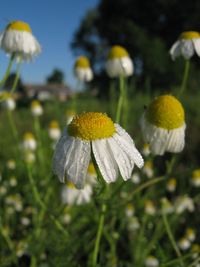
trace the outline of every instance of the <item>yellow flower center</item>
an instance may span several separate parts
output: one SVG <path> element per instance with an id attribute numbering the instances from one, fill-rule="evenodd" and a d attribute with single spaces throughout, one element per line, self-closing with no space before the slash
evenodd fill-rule
<path id="1" fill-rule="evenodd" d="M 41 106 L 40 102 L 36 100 L 33 100 L 31 103 L 31 108 L 33 109 Z"/>
<path id="2" fill-rule="evenodd" d="M 105 114 L 96 112 L 86 112 L 88 113 L 83 113 L 74 117 L 72 121 L 68 126 L 68 131 L 69 135 L 80 138 L 84 140 L 93 140 L 107 138 L 111 137 L 116 132 L 114 124 L 110 118 Z"/>
<path id="3" fill-rule="evenodd" d="M 31 33 L 32 31 L 29 25 L 29 24 L 26 23 L 21 21 L 13 21 L 9 23 L 6 28 L 8 30 L 12 30 L 25 31 Z"/>
<path id="4" fill-rule="evenodd" d="M 183 39 L 189 40 L 197 38 L 200 38 L 200 34 L 198 32 L 194 31 L 186 31 L 182 33 L 181 34 L 179 38 L 180 39 L 185 40 Z"/>
<path id="5" fill-rule="evenodd" d="M 59 127 L 59 125 L 57 121 L 54 120 L 50 122 L 49 127 L 51 129 L 58 129 Z"/>
<path id="6" fill-rule="evenodd" d="M 90 67 L 90 63 L 87 57 L 83 56 L 81 56 L 76 60 L 75 64 L 75 68 L 89 68 Z"/>
<path id="7" fill-rule="evenodd" d="M 174 97 L 170 95 L 164 95 L 154 99 L 148 108 L 146 112 L 146 118 L 149 122 L 158 127 L 163 128 L 169 130 L 178 128 L 184 125 L 184 110 L 180 102 Z"/>
<path id="8" fill-rule="evenodd" d="M 27 132 L 26 134 L 25 132 L 23 139 L 26 140 L 33 140 L 34 138 L 33 134 L 31 132 Z"/>
<path id="9" fill-rule="evenodd" d="M 96 175 L 96 171 L 93 163 L 91 161 L 90 164 L 89 164 L 87 172 L 92 175 Z"/>
<path id="10" fill-rule="evenodd" d="M 175 178 L 171 178 L 168 182 L 168 185 L 171 186 L 176 186 L 176 179 Z"/>
<path id="11" fill-rule="evenodd" d="M 200 169 L 197 169 L 193 171 L 192 176 L 194 178 L 200 178 Z"/>
<path id="12" fill-rule="evenodd" d="M 153 162 L 149 160 L 150 161 L 146 161 L 144 165 L 144 168 L 149 169 L 153 169 Z"/>
<path id="13" fill-rule="evenodd" d="M 117 46 L 113 46 L 110 51 L 108 55 L 108 59 L 111 60 L 116 58 L 129 57 L 129 55 L 125 48 L 124 48 L 120 46 L 116 45 Z"/>
<path id="14" fill-rule="evenodd" d="M 71 182 L 69 180 L 67 183 L 67 187 L 71 189 L 76 189 L 75 185 Z"/>
<path id="15" fill-rule="evenodd" d="M 131 211 L 134 211 L 134 207 L 132 203 L 128 203 L 127 205 L 127 209 Z"/>

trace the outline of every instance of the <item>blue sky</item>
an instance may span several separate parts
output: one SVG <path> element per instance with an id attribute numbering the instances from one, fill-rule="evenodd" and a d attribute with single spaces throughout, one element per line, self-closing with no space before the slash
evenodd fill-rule
<path id="1" fill-rule="evenodd" d="M 65 75 L 65 80 L 74 87 L 75 81 L 72 69 L 76 57 L 73 54 L 70 48 L 70 43 L 75 31 L 78 27 L 81 20 L 84 16 L 88 9 L 96 7 L 100 0 L 75 0 L 71 1 L 63 0 L 18 0 L 20 1 L 12 0 L 1 0 L 0 32 L 2 31 L 10 20 L 20 20 L 29 23 L 32 29 L 32 31 L 42 46 L 42 53 L 32 62 L 23 64 L 21 73 L 22 81 L 26 83 L 43 83 L 48 75 L 52 72 L 53 68 L 58 68 L 62 69 Z M 6 69 L 9 59 L 2 50 L 0 53 L 0 79 L 1 79 Z M 15 71 L 15 65 L 12 70 Z"/>

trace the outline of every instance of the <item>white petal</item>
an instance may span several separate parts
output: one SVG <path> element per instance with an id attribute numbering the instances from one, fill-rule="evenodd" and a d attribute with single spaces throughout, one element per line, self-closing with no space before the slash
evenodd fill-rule
<path id="1" fill-rule="evenodd" d="M 118 173 L 118 167 L 116 162 L 110 150 L 110 148 L 108 144 L 107 139 L 102 139 L 98 140 L 92 141 L 92 149 L 96 162 L 101 173 L 103 177 L 107 183 L 113 182 L 116 180 Z"/>
<path id="2" fill-rule="evenodd" d="M 185 59 L 189 59 L 193 56 L 194 52 L 194 48 L 193 43 L 191 40 L 182 40 L 181 43 L 181 52 L 183 56 Z"/>
<path id="3" fill-rule="evenodd" d="M 66 128 L 57 144 L 54 152 L 53 161 L 53 170 L 54 174 L 56 174 L 61 182 L 64 182 L 65 178 L 65 165 L 66 161 L 67 153 L 70 153 L 70 147 L 72 147 L 73 143 L 73 138 L 67 136 Z"/>
<path id="4" fill-rule="evenodd" d="M 185 130 L 186 126 L 185 123 L 182 127 L 172 130 L 169 131 L 168 136 L 168 140 L 166 146 L 166 151 L 174 153 L 177 153 L 182 151 L 184 147 L 185 143 Z"/>
<path id="5" fill-rule="evenodd" d="M 134 161 L 131 157 L 128 152 L 124 151 L 118 144 L 114 138 L 109 138 L 108 141 L 109 147 L 110 145 L 110 150 L 111 150 L 119 168 L 122 178 L 125 180 L 129 179 L 131 177 L 133 166 L 134 168 Z"/>
<path id="6" fill-rule="evenodd" d="M 200 38 L 196 38 L 192 40 L 194 45 L 195 50 L 198 56 L 200 57 Z"/>
<path id="7" fill-rule="evenodd" d="M 180 56 L 181 52 L 180 45 L 180 41 L 179 40 L 175 42 L 172 46 L 169 53 L 170 53 L 171 56 L 174 61 L 176 57 Z"/>
<path id="8" fill-rule="evenodd" d="M 142 157 L 138 150 L 136 148 L 132 138 L 130 136 L 124 129 L 117 124 L 115 124 L 115 127 L 117 132 L 113 137 L 121 148 L 122 150 L 127 152 L 134 161 L 135 164 L 140 168 L 143 166 L 144 162 Z"/>
<path id="9" fill-rule="evenodd" d="M 91 150 L 89 141 L 84 141 L 78 138 L 73 138 L 73 142 L 74 144 L 72 149 L 69 154 L 67 154 L 65 167 L 66 177 L 75 184 L 78 189 L 79 189 L 83 188 L 88 167 L 90 159 L 90 152 Z"/>

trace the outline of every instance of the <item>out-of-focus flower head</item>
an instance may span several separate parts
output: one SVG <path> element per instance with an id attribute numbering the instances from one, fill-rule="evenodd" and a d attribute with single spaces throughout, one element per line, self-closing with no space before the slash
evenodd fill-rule
<path id="1" fill-rule="evenodd" d="M 153 162 L 151 160 L 147 160 L 149 161 L 146 161 L 142 170 L 144 174 L 147 174 L 145 175 L 149 178 L 152 178 L 154 172 L 153 169 Z"/>
<path id="2" fill-rule="evenodd" d="M 11 170 L 14 170 L 16 168 L 16 164 L 15 160 L 11 159 L 9 159 L 6 164 L 7 168 Z"/>
<path id="3" fill-rule="evenodd" d="M 58 122 L 56 120 L 52 120 L 49 124 L 48 131 L 49 137 L 53 140 L 57 141 L 60 137 L 61 136 L 61 132 Z"/>
<path id="4" fill-rule="evenodd" d="M 193 186 L 196 187 L 200 187 L 200 169 L 197 169 L 193 171 L 192 174 L 192 181 L 191 181 Z"/>
<path id="5" fill-rule="evenodd" d="M 176 189 L 177 182 L 175 178 L 170 178 L 167 182 L 167 191 L 172 192 L 174 192 Z"/>
<path id="6" fill-rule="evenodd" d="M 156 208 L 154 202 L 151 200 L 147 200 L 145 203 L 145 207 L 144 210 L 145 208 L 145 213 L 149 215 L 155 215 L 156 213 Z"/>
<path id="7" fill-rule="evenodd" d="M 38 117 L 42 115 L 43 113 L 43 109 L 41 103 L 37 100 L 33 100 L 31 103 L 31 112 L 34 117 Z"/>
<path id="8" fill-rule="evenodd" d="M 91 185 L 87 184 L 86 184 L 82 190 L 80 190 L 76 189 L 76 188 L 72 182 L 67 182 L 67 184 L 63 186 L 61 194 L 62 203 L 70 205 L 76 204 L 74 205 L 80 205 L 85 204 L 90 202 L 92 194 L 92 189 Z"/>
<path id="9" fill-rule="evenodd" d="M 0 93 L 0 98 L 4 100 L 4 102 L 2 103 L 5 109 L 12 111 L 16 108 L 16 104 L 15 100 L 12 95 L 8 92 L 5 91 Z"/>
<path id="10" fill-rule="evenodd" d="M 1 33 L 0 38 L 0 47 L 7 53 L 13 56 L 13 55 L 17 58 L 27 61 L 31 60 L 34 56 L 38 55 L 41 51 L 41 49 L 40 45 L 34 36 L 33 37 L 32 31 L 30 27 L 27 23 L 20 21 L 11 21 L 6 27 L 4 31 Z"/>
<path id="11" fill-rule="evenodd" d="M 170 54 L 173 60 L 175 60 L 177 57 L 182 56 L 187 60 L 191 58 L 194 54 L 196 51 L 196 53 L 200 58 L 200 33 L 195 31 L 188 31 L 181 33 L 178 40 L 174 43 L 170 50 Z"/>
<path id="12" fill-rule="evenodd" d="M 193 199 L 186 195 L 182 196 L 177 197 L 174 204 L 175 204 L 175 212 L 178 214 L 180 214 L 184 212 L 185 211 L 193 212 L 195 208 Z"/>
<path id="13" fill-rule="evenodd" d="M 83 188 L 88 168 L 89 163 L 91 159 L 91 153 L 93 153 L 95 161 L 104 180 L 108 183 L 115 182 L 120 171 L 121 175 L 124 180 L 131 178 L 132 171 L 135 164 L 140 168 L 143 166 L 143 159 L 136 147 L 132 139 L 125 130 L 121 128 L 118 124 L 114 124 L 112 120 L 105 114 L 97 112 L 86 112 L 74 117 L 72 121 L 64 131 L 62 136 L 56 146 L 53 161 L 53 168 L 54 172 L 59 178 L 61 182 L 64 182 L 66 177 L 80 189 Z"/>
<path id="14" fill-rule="evenodd" d="M 187 228 L 185 233 L 185 237 L 191 242 L 195 242 L 194 241 L 196 238 L 196 233 L 194 229 L 192 228 Z"/>
<path id="15" fill-rule="evenodd" d="M 145 142 L 149 143 L 151 152 L 156 155 L 162 155 L 166 152 L 178 153 L 182 151 L 184 147 L 185 143 L 185 127 L 186 129 L 184 110 L 181 104 L 174 96 L 168 95 L 162 95 L 154 99 L 146 110 L 142 118 L 141 122 L 142 130 Z"/>
<path id="16" fill-rule="evenodd" d="M 166 214 L 170 214 L 174 212 L 174 208 L 171 202 L 165 197 L 161 199 L 161 207 L 162 213 Z"/>
<path id="17" fill-rule="evenodd" d="M 182 238 L 178 241 L 178 244 L 181 250 L 185 251 L 189 249 L 191 247 L 191 243 L 190 242 L 187 238 L 184 237 Z"/>
<path id="18" fill-rule="evenodd" d="M 23 137 L 22 148 L 26 151 L 32 151 L 36 150 L 37 146 L 37 143 L 34 136 L 31 132 L 26 132 Z"/>
<path id="19" fill-rule="evenodd" d="M 76 114 L 77 113 L 73 110 L 68 110 L 67 109 L 66 114 L 67 125 L 71 123 L 72 120 Z"/>
<path id="20" fill-rule="evenodd" d="M 145 156 L 148 156 L 150 153 L 149 144 L 145 143 L 143 146 L 142 154 Z"/>
<path id="21" fill-rule="evenodd" d="M 92 80 L 93 78 L 93 73 L 91 68 L 90 63 L 88 58 L 84 56 L 79 56 L 75 62 L 74 68 L 74 72 L 77 79 L 84 82 L 88 82 Z"/>
<path id="22" fill-rule="evenodd" d="M 135 184 L 139 184 L 141 180 L 139 173 L 135 172 L 134 172 L 131 177 L 131 181 Z"/>
<path id="23" fill-rule="evenodd" d="M 127 217 L 132 217 L 134 215 L 135 209 L 133 204 L 131 203 L 129 203 L 126 207 L 125 212 Z"/>
<path id="24" fill-rule="evenodd" d="M 133 63 L 127 51 L 124 47 L 118 45 L 114 45 L 110 50 L 108 54 L 108 58 L 107 59 L 105 68 L 107 73 L 110 78 L 114 78 L 122 76 L 130 76 L 132 75 L 134 70 Z"/>
<path id="25" fill-rule="evenodd" d="M 157 258 L 155 256 L 151 255 L 150 255 L 146 258 L 145 262 L 145 266 L 148 267 L 158 267 L 159 266 L 159 262 Z"/>

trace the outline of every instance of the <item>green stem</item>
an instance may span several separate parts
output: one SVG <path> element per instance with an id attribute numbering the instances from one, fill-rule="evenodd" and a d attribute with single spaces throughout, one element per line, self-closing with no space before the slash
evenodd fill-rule
<path id="1" fill-rule="evenodd" d="M 14 92 L 17 86 L 19 79 L 20 75 L 21 61 L 20 59 L 17 65 L 17 69 L 14 81 L 10 92 L 11 94 L 11 96 Z"/>
<path id="2" fill-rule="evenodd" d="M 122 76 L 119 77 L 120 91 L 119 99 L 118 101 L 116 115 L 116 123 L 120 123 L 122 110 L 124 98 L 124 92 L 125 88 L 124 77 Z"/>
<path id="3" fill-rule="evenodd" d="M 105 217 L 106 208 L 106 204 L 102 204 L 101 211 L 101 213 L 99 221 L 98 229 L 96 238 L 95 243 L 94 251 L 93 252 L 92 263 L 92 267 L 95 267 L 97 263 L 97 259 L 99 250 L 100 243 L 103 230 L 104 223 Z"/>
<path id="4" fill-rule="evenodd" d="M 19 141 L 18 136 L 18 132 L 13 119 L 13 114 L 11 110 L 7 110 L 8 121 L 9 121 L 10 126 L 13 136 L 14 139 L 17 144 L 19 144 L 18 141 Z"/>
<path id="5" fill-rule="evenodd" d="M 10 58 L 9 63 L 3 78 L 0 82 L 0 88 L 4 85 L 7 80 L 11 70 L 15 57 L 14 53 Z"/>
<path id="6" fill-rule="evenodd" d="M 163 212 L 162 215 L 163 220 L 165 228 L 172 246 L 179 260 L 180 264 L 180 265 L 184 267 L 184 263 L 183 262 L 181 253 L 177 245 L 174 237 L 169 224 L 167 218 L 167 216 L 165 212 Z"/>
<path id="7" fill-rule="evenodd" d="M 186 60 L 185 65 L 183 78 L 180 90 L 178 94 L 179 97 L 182 95 L 186 87 L 189 75 L 190 63 L 190 61 L 188 60 Z"/>
<path id="8" fill-rule="evenodd" d="M 49 213 L 46 205 L 42 200 L 40 196 L 39 192 L 32 176 L 32 174 L 31 169 L 29 165 L 27 165 L 28 178 L 32 189 L 35 200 L 42 209 L 46 211 L 48 215 L 57 228 L 59 230 L 67 237 L 68 237 L 68 233 L 60 223 L 55 217 L 55 216 Z"/>

